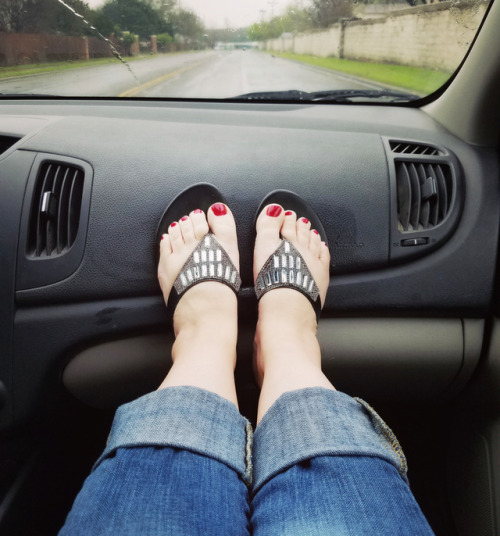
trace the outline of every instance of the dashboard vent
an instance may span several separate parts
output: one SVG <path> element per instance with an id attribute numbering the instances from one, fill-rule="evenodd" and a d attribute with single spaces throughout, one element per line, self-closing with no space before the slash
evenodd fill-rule
<path id="1" fill-rule="evenodd" d="M 438 148 L 428 145 L 416 143 L 400 142 L 394 141 L 390 141 L 390 145 L 392 152 L 401 154 L 418 155 L 438 156 L 444 154 Z"/>
<path id="2" fill-rule="evenodd" d="M 449 214 L 454 194 L 454 183 L 451 170 L 447 164 L 425 163 L 420 162 L 398 161 L 396 165 L 396 172 L 398 220 L 401 231 L 415 231 L 433 228 L 443 222 Z"/>
<path id="3" fill-rule="evenodd" d="M 80 217 L 84 177 L 84 173 L 81 168 L 64 163 L 54 162 L 44 162 L 41 166 L 36 179 L 30 214 L 30 221 L 28 230 L 27 255 L 32 258 L 55 257 L 66 253 L 72 246 L 76 238 Z"/>

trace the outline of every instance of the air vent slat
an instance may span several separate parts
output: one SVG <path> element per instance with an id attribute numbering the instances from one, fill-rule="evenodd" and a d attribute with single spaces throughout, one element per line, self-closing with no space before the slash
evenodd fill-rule
<path id="1" fill-rule="evenodd" d="M 48 256 L 52 255 L 55 250 L 57 252 L 59 240 L 59 221 L 57 217 L 60 211 L 60 194 L 62 186 L 64 168 L 60 165 L 54 167 L 54 171 L 51 190 L 52 194 L 52 201 L 54 205 L 54 209 L 47 215 L 48 219 L 47 224 L 47 238 L 46 255 Z"/>
<path id="2" fill-rule="evenodd" d="M 448 211 L 449 204 L 448 191 L 445 178 L 442 170 L 441 166 L 437 165 L 435 169 L 438 185 L 439 193 L 439 209 L 440 217 L 444 218 Z"/>
<path id="3" fill-rule="evenodd" d="M 68 178 L 69 170 L 67 167 L 61 182 L 61 186 L 59 192 L 58 217 L 57 220 L 57 253 L 60 254 L 67 243 L 67 229 L 68 207 L 67 209 L 69 187 L 68 189 Z"/>
<path id="4" fill-rule="evenodd" d="M 411 201 L 410 218 L 410 223 L 414 229 L 417 229 L 419 224 L 420 219 L 421 205 L 421 196 L 420 183 L 416 169 L 414 164 L 410 164 L 408 167 L 408 171 L 410 179 L 412 195 Z"/>
<path id="5" fill-rule="evenodd" d="M 438 224 L 439 210 L 440 191 L 437 177 L 434 169 L 432 165 L 426 165 L 424 173 L 428 180 L 429 178 L 433 181 L 435 189 L 435 195 L 431 198 L 430 205 L 429 226 L 433 227 Z"/>
<path id="6" fill-rule="evenodd" d="M 425 230 L 429 227 L 431 199 L 435 196 L 436 188 L 435 184 L 431 178 L 427 177 L 423 164 L 418 164 L 416 168 L 419 179 L 419 183 L 421 198 L 421 206 L 419 222 Z"/>
<path id="7" fill-rule="evenodd" d="M 28 257 L 49 257 L 61 255 L 67 251 L 75 241 L 78 229 L 82 198 L 84 174 L 81 169 L 70 165 L 51 162 L 42 165 L 38 174 L 33 196 L 28 233 L 27 252 Z"/>
<path id="8" fill-rule="evenodd" d="M 52 171 L 52 165 L 48 165 L 42 180 L 39 183 L 41 188 L 37 189 L 34 201 L 34 206 L 38 205 L 37 218 L 36 242 L 35 249 L 36 253 L 35 256 L 40 257 L 45 247 L 47 239 L 47 225 L 45 213 L 43 207 L 44 194 L 50 191 L 49 184 Z"/>
<path id="9" fill-rule="evenodd" d="M 410 179 L 406 166 L 399 166 L 397 170 L 397 181 L 398 203 L 398 212 L 401 225 L 404 231 L 409 230 L 410 220 L 410 209 L 412 197 L 412 193 Z"/>
<path id="10" fill-rule="evenodd" d="M 68 239 L 71 244 L 74 241 L 78 227 L 78 223 L 80 211 L 81 186 L 78 180 L 78 172 L 76 169 L 73 177 L 67 206 L 68 208 L 67 231 Z"/>
<path id="11" fill-rule="evenodd" d="M 431 217 L 433 206 L 436 202 L 437 188 L 436 181 L 434 177 L 428 175 L 423 165 L 419 163 L 418 168 L 418 175 L 420 179 L 420 186 L 422 194 L 422 209 L 420 219 L 423 229 L 428 229 L 431 225 Z"/>
<path id="12" fill-rule="evenodd" d="M 421 162 L 403 161 L 396 161 L 396 179 L 399 223 L 403 231 L 415 231 L 433 228 L 443 222 L 449 215 L 453 193 L 454 183 L 452 179 L 451 168 L 446 164 L 430 163 L 425 165 Z"/>

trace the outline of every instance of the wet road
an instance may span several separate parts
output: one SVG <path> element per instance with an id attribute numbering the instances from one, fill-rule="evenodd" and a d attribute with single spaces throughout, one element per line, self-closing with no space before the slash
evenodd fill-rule
<path id="1" fill-rule="evenodd" d="M 111 96 L 134 97 L 225 98 L 258 91 L 277 91 L 295 89 L 306 91 L 337 89 L 378 88 L 375 84 L 364 83 L 346 76 L 307 65 L 278 58 L 268 54 L 252 50 L 206 51 L 159 56 L 129 63 L 133 74 L 120 62 L 113 64 L 0 80 L 0 93 L 31 93 L 66 96 Z"/>

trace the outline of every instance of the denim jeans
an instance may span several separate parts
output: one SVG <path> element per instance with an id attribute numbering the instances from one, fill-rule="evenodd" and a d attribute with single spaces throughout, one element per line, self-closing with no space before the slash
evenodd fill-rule
<path id="1" fill-rule="evenodd" d="M 173 387 L 154 392 L 117 409 L 107 446 L 77 497 L 60 535 L 243 535 L 268 536 L 377 535 L 388 536 L 433 534 L 408 486 L 406 460 L 397 440 L 379 416 L 365 403 L 340 392 L 319 388 L 311 388 L 285 393 L 271 407 L 253 433 L 251 425 L 230 402 L 213 393 L 192 387 Z"/>

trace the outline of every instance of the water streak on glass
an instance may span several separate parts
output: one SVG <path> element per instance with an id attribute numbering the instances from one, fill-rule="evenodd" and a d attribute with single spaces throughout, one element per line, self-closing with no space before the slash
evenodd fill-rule
<path id="1" fill-rule="evenodd" d="M 120 54 L 110 39 L 106 38 L 103 34 L 90 23 L 80 14 L 75 11 L 72 7 L 67 4 L 62 0 L 56 0 L 71 12 L 93 31 L 99 38 L 106 42 L 114 56 L 125 65 L 130 73 L 139 85 L 141 85 L 141 82 L 135 74 L 131 68 L 129 64 Z"/>

